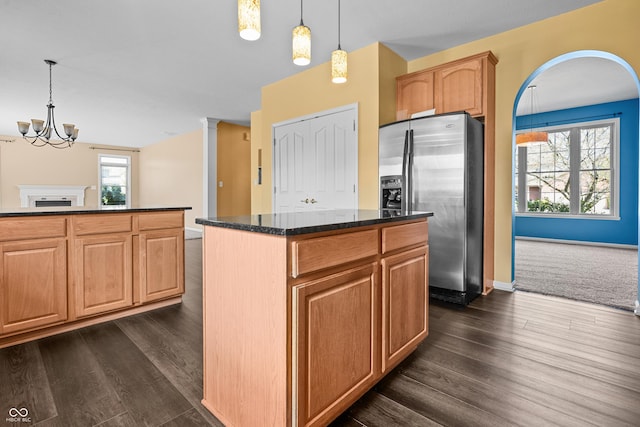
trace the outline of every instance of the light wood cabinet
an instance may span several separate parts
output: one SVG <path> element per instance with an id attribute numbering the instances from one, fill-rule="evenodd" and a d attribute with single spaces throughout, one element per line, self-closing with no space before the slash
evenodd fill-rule
<path id="1" fill-rule="evenodd" d="M 62 322 L 67 319 L 67 271 L 66 240 L 62 238 L 38 240 L 23 242 L 12 242 L 0 244 L 1 257 L 0 270 L 0 334 L 12 333 L 50 325 Z"/>
<path id="2" fill-rule="evenodd" d="M 409 118 L 414 113 L 436 108 L 435 100 L 434 81 L 434 71 L 426 70 L 405 75 L 397 78 L 397 88 L 396 101 L 397 119 L 401 120 Z"/>
<path id="3" fill-rule="evenodd" d="M 434 71 L 434 80 L 435 84 L 434 94 L 436 111 L 446 112 L 465 111 L 471 115 L 476 117 L 484 115 L 483 102 L 484 91 L 483 78 L 484 63 L 487 61 L 484 57 L 477 58 L 478 57 L 442 67 Z"/>
<path id="4" fill-rule="evenodd" d="M 424 218 L 322 232 L 285 236 L 213 226 L 205 226 L 203 251 L 204 273 L 204 406 L 226 425 L 249 426 L 267 424 L 277 426 L 326 426 L 381 379 L 384 372 L 401 361 L 428 335 L 428 225 Z"/>
<path id="5" fill-rule="evenodd" d="M 133 306 L 133 297 L 132 240 L 132 236 L 127 234 L 92 236 L 75 240 L 75 305 L 77 317 L 88 316 Z"/>
<path id="6" fill-rule="evenodd" d="M 382 371 L 386 372 L 395 366 L 407 356 L 428 335 L 428 251 L 426 245 L 419 248 L 384 258 L 381 262 L 382 268 Z"/>
<path id="7" fill-rule="evenodd" d="M 138 212 L 115 212 L 29 215 L 0 217 L 0 348 L 60 332 L 180 302 L 180 297 L 184 292 L 184 212 L 170 209 Z"/>
<path id="8" fill-rule="evenodd" d="M 372 264 L 344 271 L 294 287 L 293 294 L 296 309 L 292 332 L 297 338 L 297 349 L 294 349 L 293 380 L 297 391 L 293 411 L 298 426 L 324 426 L 373 385 L 379 374 L 379 298 L 377 272 L 377 264 Z"/>
<path id="9" fill-rule="evenodd" d="M 139 233 L 139 251 L 138 256 L 139 264 L 138 271 L 139 277 L 140 301 L 144 303 L 182 294 L 184 290 L 184 231 L 180 229 L 159 230 Z"/>
<path id="10" fill-rule="evenodd" d="M 489 109 L 493 104 L 495 96 L 493 89 L 494 70 L 497 60 L 490 51 L 481 54 L 465 58 L 438 66 L 400 76 L 396 80 L 396 110 L 399 118 L 409 118 L 411 114 L 435 108 L 437 114 L 450 112 L 465 111 L 475 117 L 482 117 L 489 113 Z"/>

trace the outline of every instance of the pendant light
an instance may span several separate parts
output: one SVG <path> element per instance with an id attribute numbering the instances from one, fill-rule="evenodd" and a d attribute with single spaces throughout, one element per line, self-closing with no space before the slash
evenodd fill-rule
<path id="1" fill-rule="evenodd" d="M 52 97 L 52 66 L 58 64 L 54 61 L 45 59 L 44 61 L 49 67 L 49 93 L 50 97 L 47 106 L 47 120 L 33 119 L 30 121 L 33 126 L 34 135 L 26 135 L 29 132 L 30 122 L 17 121 L 19 131 L 27 141 L 29 141 L 32 145 L 40 147 L 48 145 L 57 148 L 67 148 L 72 146 L 78 135 L 78 128 L 73 124 L 63 124 L 64 131 L 66 137 L 61 136 L 56 127 L 54 116 L 54 107 Z M 55 134 L 62 141 L 52 141 L 51 138 Z"/>
<path id="2" fill-rule="evenodd" d="M 311 60 L 311 29 L 303 24 L 303 0 L 301 0 L 301 8 L 300 6 L 301 14 L 300 25 L 294 28 L 292 34 L 292 55 L 293 63 L 300 66 L 304 66 L 309 64 Z"/>
<path id="3" fill-rule="evenodd" d="M 260 38 L 261 29 L 260 18 L 260 0 L 238 0 L 238 25 L 240 37 L 246 40 L 254 41 Z"/>
<path id="4" fill-rule="evenodd" d="M 340 0 L 338 0 L 338 45 L 337 50 L 332 51 L 331 60 L 331 64 L 332 82 L 337 84 L 343 83 L 347 81 L 347 52 L 341 49 L 340 40 Z"/>
<path id="5" fill-rule="evenodd" d="M 535 89 L 538 87 L 535 85 L 529 85 L 528 88 L 530 96 L 530 109 L 529 113 L 530 117 L 530 128 L 528 132 L 520 133 L 516 135 L 516 146 L 526 146 L 540 144 L 548 142 L 548 133 L 541 131 L 533 131 L 533 117 L 532 117 L 535 112 L 534 107 L 534 99 Z"/>

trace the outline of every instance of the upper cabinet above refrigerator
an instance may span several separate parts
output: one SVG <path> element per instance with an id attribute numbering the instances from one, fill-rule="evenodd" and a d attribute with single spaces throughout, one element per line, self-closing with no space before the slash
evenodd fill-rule
<path id="1" fill-rule="evenodd" d="M 436 114 L 460 111 L 464 111 L 475 117 L 484 117 L 493 108 L 494 100 L 494 91 L 495 67 L 497 60 L 491 52 L 486 52 L 465 58 L 435 67 L 429 68 L 397 77 L 396 81 L 397 89 L 396 104 L 397 120 L 402 120 L 410 118 L 412 114 L 435 108 Z"/>

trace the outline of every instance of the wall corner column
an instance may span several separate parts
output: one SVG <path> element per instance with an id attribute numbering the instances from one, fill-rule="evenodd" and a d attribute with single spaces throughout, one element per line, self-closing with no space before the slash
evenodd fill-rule
<path id="1" fill-rule="evenodd" d="M 203 217 L 217 216 L 217 189 L 216 185 L 217 181 L 217 126 L 220 120 L 206 117 L 201 119 L 203 126 Z"/>

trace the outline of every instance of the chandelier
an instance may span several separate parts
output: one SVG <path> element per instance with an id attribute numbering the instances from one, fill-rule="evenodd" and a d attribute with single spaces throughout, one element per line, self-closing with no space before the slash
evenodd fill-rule
<path id="1" fill-rule="evenodd" d="M 516 146 L 527 146 L 545 143 L 548 142 L 548 133 L 541 131 L 533 131 L 533 114 L 535 113 L 534 108 L 534 99 L 535 89 L 538 87 L 535 85 L 531 85 L 526 89 L 529 89 L 530 99 L 530 128 L 528 132 L 520 133 L 516 135 Z"/>
<path id="2" fill-rule="evenodd" d="M 57 148 L 67 148 L 72 146 L 78 135 L 78 128 L 73 124 L 63 124 L 64 131 L 66 137 L 61 136 L 56 127 L 54 116 L 54 107 L 52 97 L 52 66 L 57 64 L 52 60 L 44 60 L 45 63 L 49 65 L 49 102 L 47 106 L 47 117 L 46 121 L 38 119 L 32 119 L 31 123 L 20 121 L 17 122 L 19 131 L 27 141 L 29 141 L 32 145 L 40 147 L 48 145 Z M 31 124 L 36 135 L 27 135 L 28 131 Z M 54 132 L 61 141 L 51 141 Z"/>
<path id="3" fill-rule="evenodd" d="M 338 0 L 338 45 L 337 50 L 332 51 L 331 61 L 332 83 L 343 83 L 347 81 L 347 52 L 341 49 L 340 42 L 340 0 Z"/>

